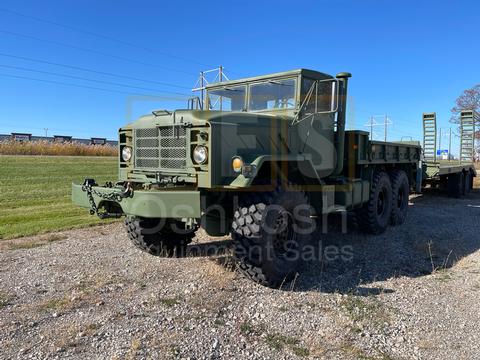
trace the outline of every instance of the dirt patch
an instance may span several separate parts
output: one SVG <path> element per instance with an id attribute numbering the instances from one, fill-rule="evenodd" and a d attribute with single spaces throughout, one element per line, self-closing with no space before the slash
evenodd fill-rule
<path id="1" fill-rule="evenodd" d="M 31 249 L 49 244 L 54 242 L 68 239 L 68 233 L 65 232 L 61 233 L 52 233 L 39 236 L 29 237 L 25 238 L 21 238 L 10 240 L 6 240 L 0 241 L 0 251 L 5 250 Z"/>

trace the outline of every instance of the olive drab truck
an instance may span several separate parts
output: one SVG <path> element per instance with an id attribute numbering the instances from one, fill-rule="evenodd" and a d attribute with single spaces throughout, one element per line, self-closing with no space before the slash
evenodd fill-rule
<path id="1" fill-rule="evenodd" d="M 439 163 L 435 158 L 425 158 L 419 142 L 383 142 L 370 140 L 367 131 L 345 130 L 349 73 L 340 73 L 335 76 L 305 69 L 235 80 L 206 85 L 204 100 L 192 99 L 186 110 L 156 110 L 119 129 L 119 177 L 117 182 L 99 186 L 94 179 L 86 179 L 83 184 L 72 184 L 72 200 L 102 218 L 125 216 L 125 225 L 128 236 L 135 246 L 150 254 L 172 257 L 185 256 L 187 247 L 200 226 L 211 236 L 222 236 L 230 234 L 233 242 L 233 255 L 240 271 L 246 276 L 263 285 L 276 286 L 293 275 L 302 259 L 302 253 L 311 240 L 316 218 L 340 211 L 354 214 L 361 230 L 373 234 L 381 234 L 390 226 L 400 225 L 406 220 L 409 193 L 428 184 L 449 187 L 453 195 L 460 196 L 476 174 L 471 162 L 465 161 L 455 165 Z M 428 131 L 433 130 L 426 116 L 424 121 Z M 430 141 L 427 135 L 425 146 Z"/>

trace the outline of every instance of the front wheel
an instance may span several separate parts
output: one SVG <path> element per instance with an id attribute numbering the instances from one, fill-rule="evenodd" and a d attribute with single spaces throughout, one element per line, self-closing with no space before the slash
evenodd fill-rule
<path id="1" fill-rule="evenodd" d="M 234 255 L 239 271 L 248 278 L 263 285 L 271 287 L 277 287 L 283 282 L 289 280 L 296 271 L 302 259 L 302 254 L 310 239 L 310 235 L 314 228 L 314 223 L 311 218 L 311 210 L 306 195 L 298 190 L 293 192 L 277 191 L 272 193 L 265 193 L 249 195 L 240 200 L 240 204 L 234 215 L 234 220 L 232 224 L 232 237 L 234 241 Z"/>
<path id="2" fill-rule="evenodd" d="M 137 248 L 152 255 L 164 257 L 184 257 L 186 254 L 186 249 L 187 245 L 195 235 L 194 230 L 186 230 L 183 223 L 170 219 L 143 218 L 137 217 L 127 217 L 125 220 L 125 226 L 130 240 Z"/>

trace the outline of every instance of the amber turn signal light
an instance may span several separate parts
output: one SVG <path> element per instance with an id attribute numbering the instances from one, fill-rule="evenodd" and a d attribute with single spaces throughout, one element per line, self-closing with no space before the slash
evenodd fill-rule
<path id="1" fill-rule="evenodd" d="M 239 173 L 242 171 L 243 162 L 242 158 L 237 156 L 232 159 L 232 167 L 234 171 L 234 172 Z"/>

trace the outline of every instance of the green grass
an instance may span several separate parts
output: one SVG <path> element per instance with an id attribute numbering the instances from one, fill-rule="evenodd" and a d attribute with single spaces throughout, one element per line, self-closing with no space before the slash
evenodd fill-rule
<path id="1" fill-rule="evenodd" d="M 286 346 L 291 346 L 296 348 L 297 349 L 296 345 L 297 345 L 299 341 L 295 338 L 278 334 L 268 334 L 266 338 L 266 343 L 272 348 L 276 350 L 281 350 Z M 298 349 L 300 349 L 299 346 Z"/>
<path id="2" fill-rule="evenodd" d="M 8 239 L 61 230 L 90 226 L 101 223 L 99 219 L 89 215 L 88 210 L 74 206 L 71 201 L 71 181 L 81 182 L 88 177 L 95 178 L 99 184 L 117 180 L 117 157 L 31 156 L 0 156 L 0 239 Z"/>
<path id="3" fill-rule="evenodd" d="M 1 292 L 0 293 L 0 309 L 8 305 L 12 299 L 12 297 L 5 293 Z"/>

